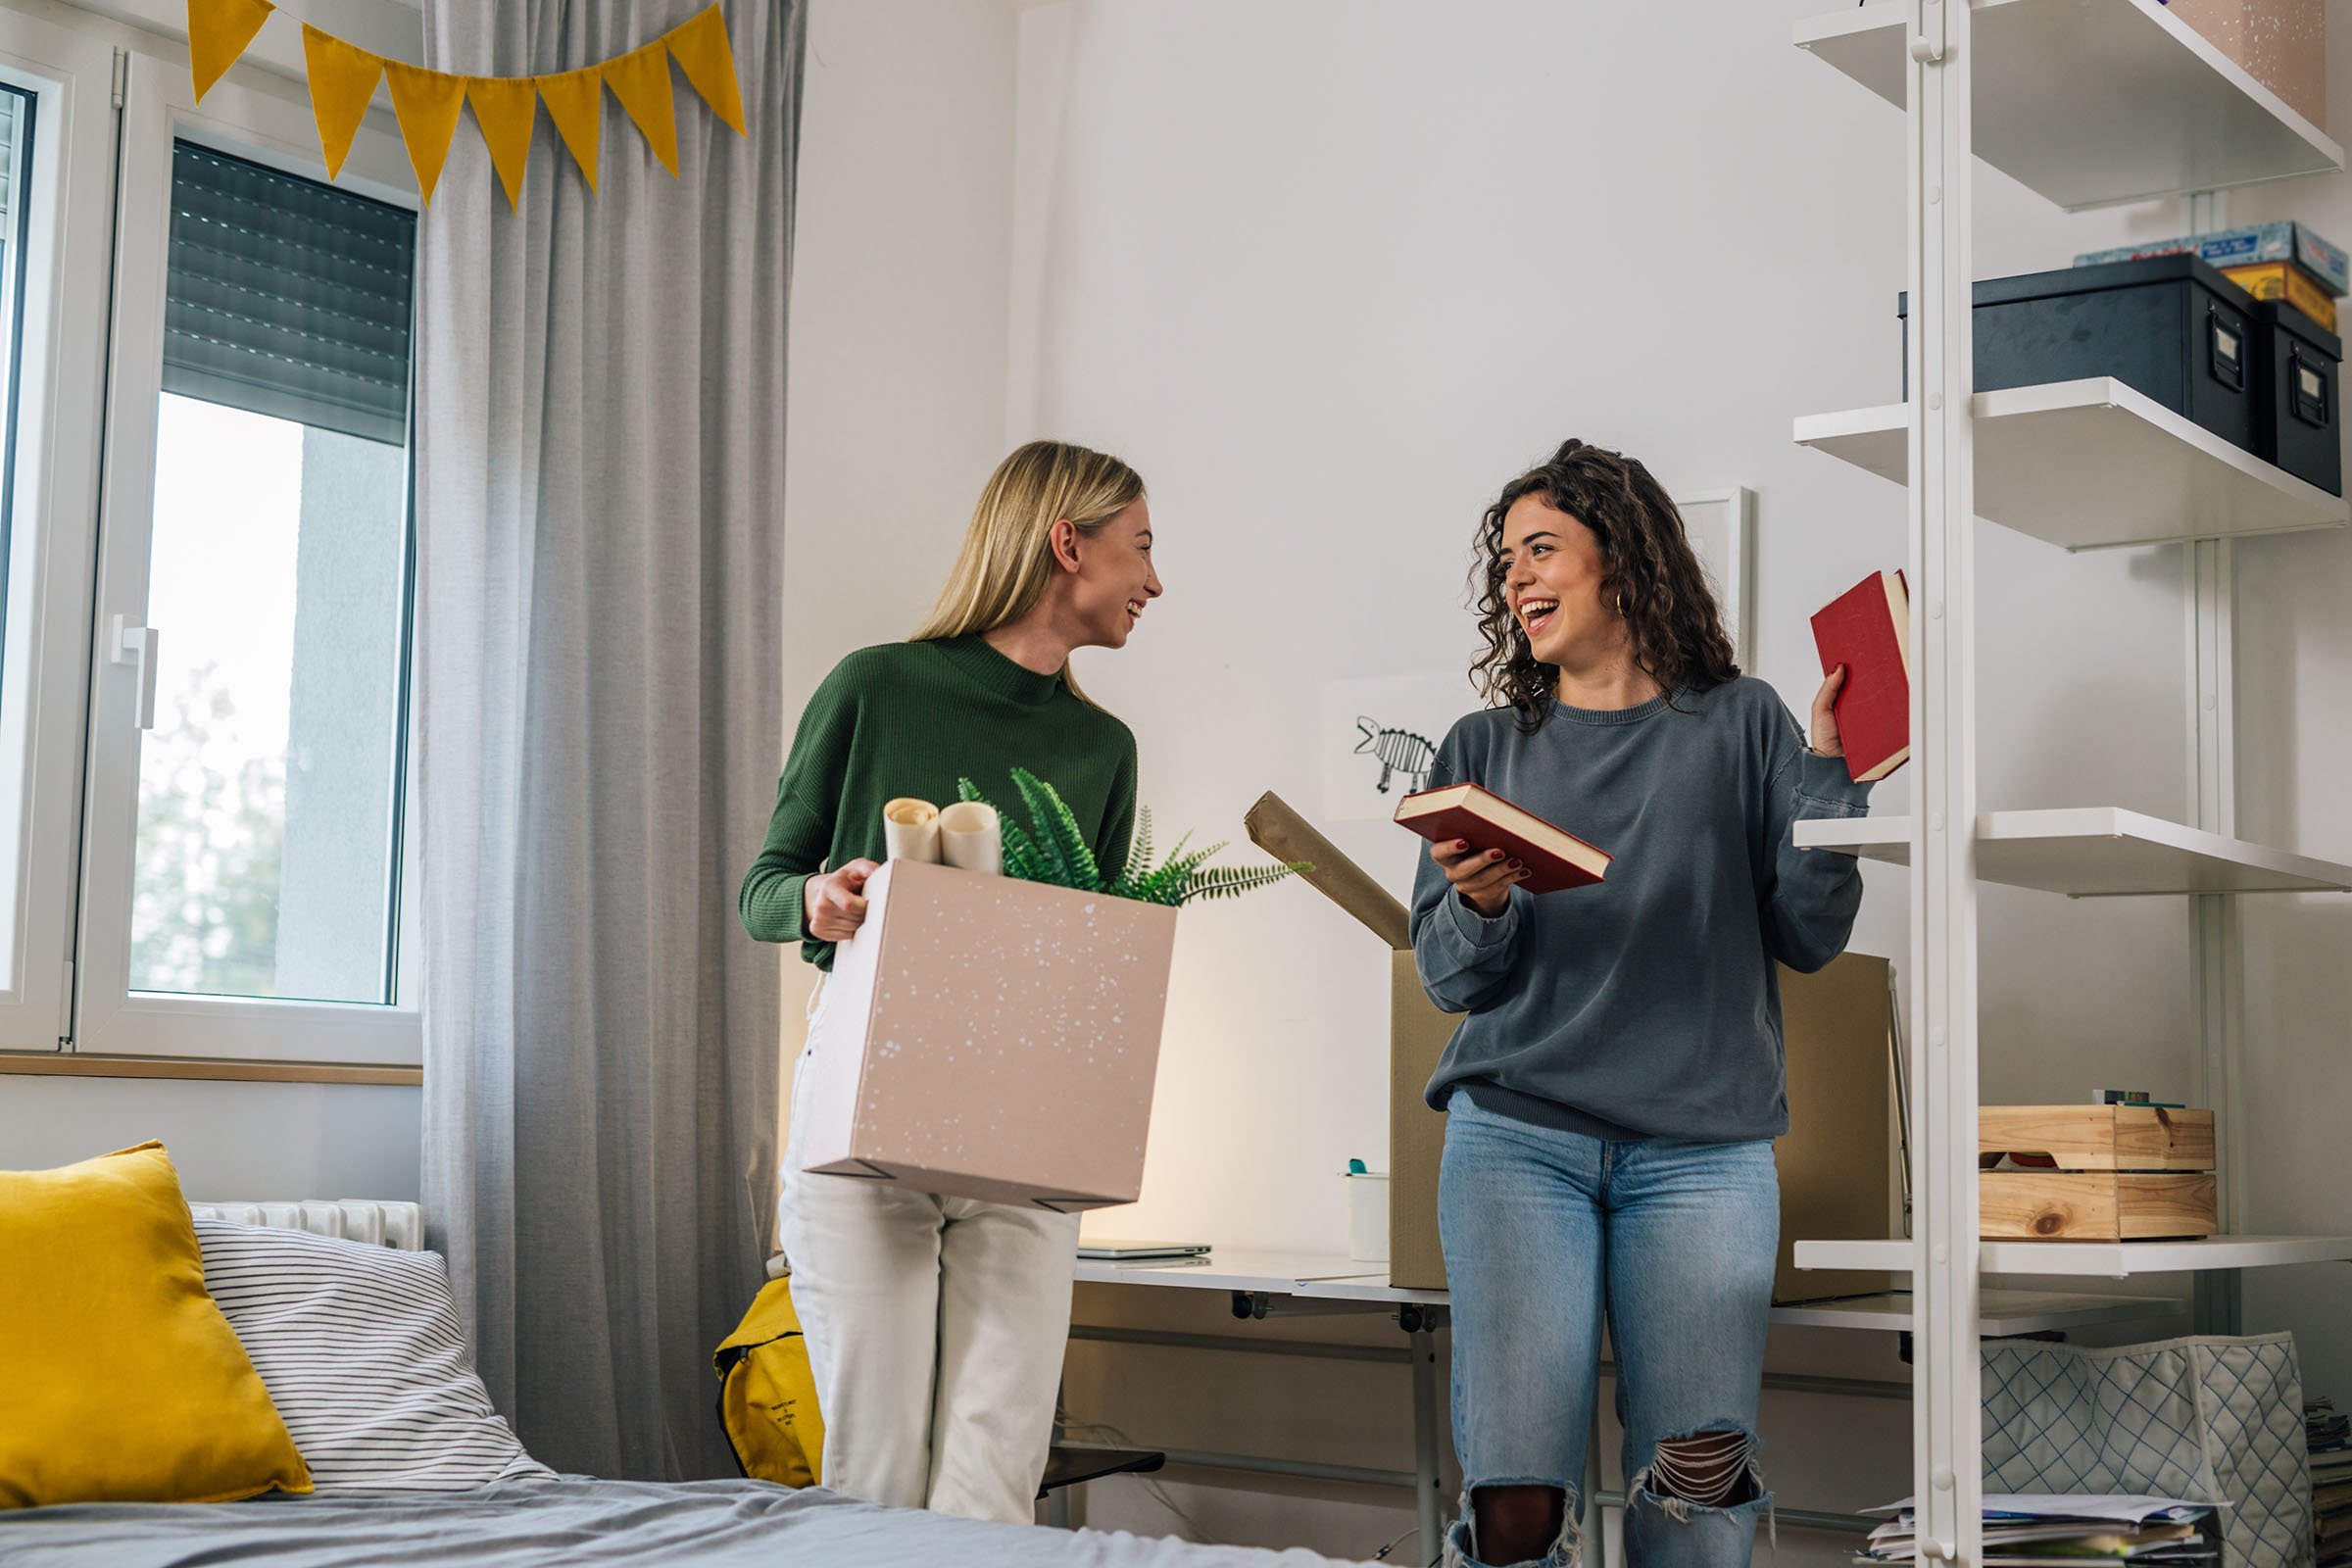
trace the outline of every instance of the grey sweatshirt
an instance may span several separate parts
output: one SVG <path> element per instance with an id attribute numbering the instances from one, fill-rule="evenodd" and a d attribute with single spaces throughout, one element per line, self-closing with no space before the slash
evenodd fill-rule
<path id="1" fill-rule="evenodd" d="M 1730 1142 L 1775 1138 L 1788 1130 L 1777 960 L 1804 973 L 1822 968 L 1844 948 L 1860 902 L 1861 880 L 1852 856 L 1792 848 L 1791 822 L 1801 816 L 1865 815 L 1869 786 L 1852 783 L 1842 759 L 1816 757 L 1771 685 L 1742 677 L 1703 693 L 1683 692 L 1624 710 L 1576 710 L 1557 703 L 1535 734 L 1521 733 L 1514 709 L 1472 713 L 1454 724 L 1438 752 L 1429 785 L 1475 781 L 1616 857 L 1603 883 L 1537 897 L 1513 887 L 1502 914 L 1487 919 L 1455 893 L 1426 855 L 1417 875 L 1410 924 L 1419 976 L 1435 1004 L 1465 1013 L 1426 1092 L 1441 1110 L 1457 1085 L 1485 1109 L 1596 1138 Z"/>

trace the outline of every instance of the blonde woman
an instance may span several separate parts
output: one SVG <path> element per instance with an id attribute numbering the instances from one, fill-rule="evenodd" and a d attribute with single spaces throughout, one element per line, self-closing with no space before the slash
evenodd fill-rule
<path id="1" fill-rule="evenodd" d="M 895 797 L 954 801 L 960 776 L 1000 788 L 1012 766 L 1025 767 L 1053 783 L 1086 828 L 1100 862 L 1124 863 L 1136 809 L 1136 746 L 1126 725 L 1083 697 L 1069 674 L 1068 656 L 1079 647 L 1123 647 L 1146 607 L 1163 592 L 1152 563 L 1152 532 L 1142 478 L 1120 460 L 1066 443 L 1033 442 L 1010 455 L 987 483 L 950 578 L 929 617 L 907 642 L 860 649 L 834 668 L 802 715 L 762 850 L 742 882 L 738 912 L 747 931 L 760 941 L 796 942 L 821 970 L 865 918 L 864 883 L 885 855 L 882 805 Z M 1046 1463 L 1069 1317 L 1078 1217 L 802 1173 L 787 1144 L 780 1227 L 826 1430 L 820 1476 L 828 1488 L 886 1504 L 1026 1523 Z"/>

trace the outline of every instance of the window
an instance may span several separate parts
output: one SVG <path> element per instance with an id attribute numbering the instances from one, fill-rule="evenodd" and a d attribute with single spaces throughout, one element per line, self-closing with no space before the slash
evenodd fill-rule
<path id="1" fill-rule="evenodd" d="M 415 215 L 184 141 L 174 151 L 162 386 L 158 407 L 147 625 L 155 629 L 154 722 L 140 750 L 128 984 L 131 991 L 389 1004 L 394 995 L 407 635 L 409 339 Z"/>
<path id="2" fill-rule="evenodd" d="M 38 100 L 31 91 L 0 81 L 0 734 L 17 727 L 7 722 L 25 704 L 11 686 L 11 567 L 17 552 L 15 469 L 20 417 L 25 272 L 32 146 Z M 0 989 L 13 989 L 23 963 L 12 937 L 16 923 L 13 901 L 0 901 Z M 17 861 L 22 836 L 0 825 L 0 866 Z M 28 605 L 14 616 L 21 624 L 28 619 Z M 27 760 L 18 747 L 18 769 Z M 25 655 L 20 651 L 13 662 L 22 662 Z"/>
<path id="3" fill-rule="evenodd" d="M 25 196 L 31 183 L 30 169 L 36 99 L 30 91 L 0 82 L 0 374 L 5 376 L 5 388 L 0 390 L 0 659 L 4 659 L 7 645 L 8 573 L 14 506 L 13 476 L 21 377 L 25 256 L 29 216 Z"/>
<path id="4" fill-rule="evenodd" d="M 75 868 L 79 843 L 90 571 L 100 471 L 99 433 L 104 363 L 94 346 L 105 342 L 112 191 L 114 50 L 75 29 L 0 10 L 0 1050 L 56 1052 L 70 1032 Z"/>
<path id="5" fill-rule="evenodd" d="M 133 54 L 126 76 L 102 517 L 98 528 L 74 1050 L 333 1062 L 416 1062 L 414 902 L 406 898 L 412 565 L 410 431 L 412 305 L 416 225 L 397 138 L 365 128 L 337 183 L 324 181 L 306 97 L 233 74 L 193 106 L 185 64 Z"/>

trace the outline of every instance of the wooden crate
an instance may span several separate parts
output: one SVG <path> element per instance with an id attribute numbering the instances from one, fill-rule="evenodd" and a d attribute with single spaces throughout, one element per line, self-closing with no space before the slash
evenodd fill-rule
<path id="1" fill-rule="evenodd" d="M 2211 1172 L 2135 1172 L 2036 1170 L 1989 1170 L 1980 1173 L 1980 1234 L 1986 1239 L 2023 1240 L 2118 1241 L 2209 1236 L 2217 1230 L 2216 1179 Z"/>
<path id="2" fill-rule="evenodd" d="M 2215 1167 L 2214 1122 L 2212 1110 L 2083 1104 L 2044 1106 L 1982 1106 L 1979 1111 L 1979 1152 L 2048 1152 L 2062 1171 L 2212 1171 Z"/>

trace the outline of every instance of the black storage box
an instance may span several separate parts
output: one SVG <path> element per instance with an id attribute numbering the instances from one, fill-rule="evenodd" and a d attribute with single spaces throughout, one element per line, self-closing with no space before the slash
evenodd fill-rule
<path id="1" fill-rule="evenodd" d="M 1974 390 L 1984 391 L 2111 375 L 2242 449 L 2259 453 L 2256 414 L 2257 375 L 2252 341 L 2254 301 L 2210 265 L 2191 255 L 2176 255 L 1979 281 L 1974 286 Z M 1908 323 L 1904 333 L 1904 398 L 1908 400 Z M 1898 318 L 1907 318 L 1907 294 L 1898 297 Z"/>
<path id="2" fill-rule="evenodd" d="M 2258 455 L 2291 474 L 2332 494 L 2342 495 L 2341 441 L 2336 405 L 2342 341 L 2285 301 L 2263 301 L 2252 306 Z"/>

